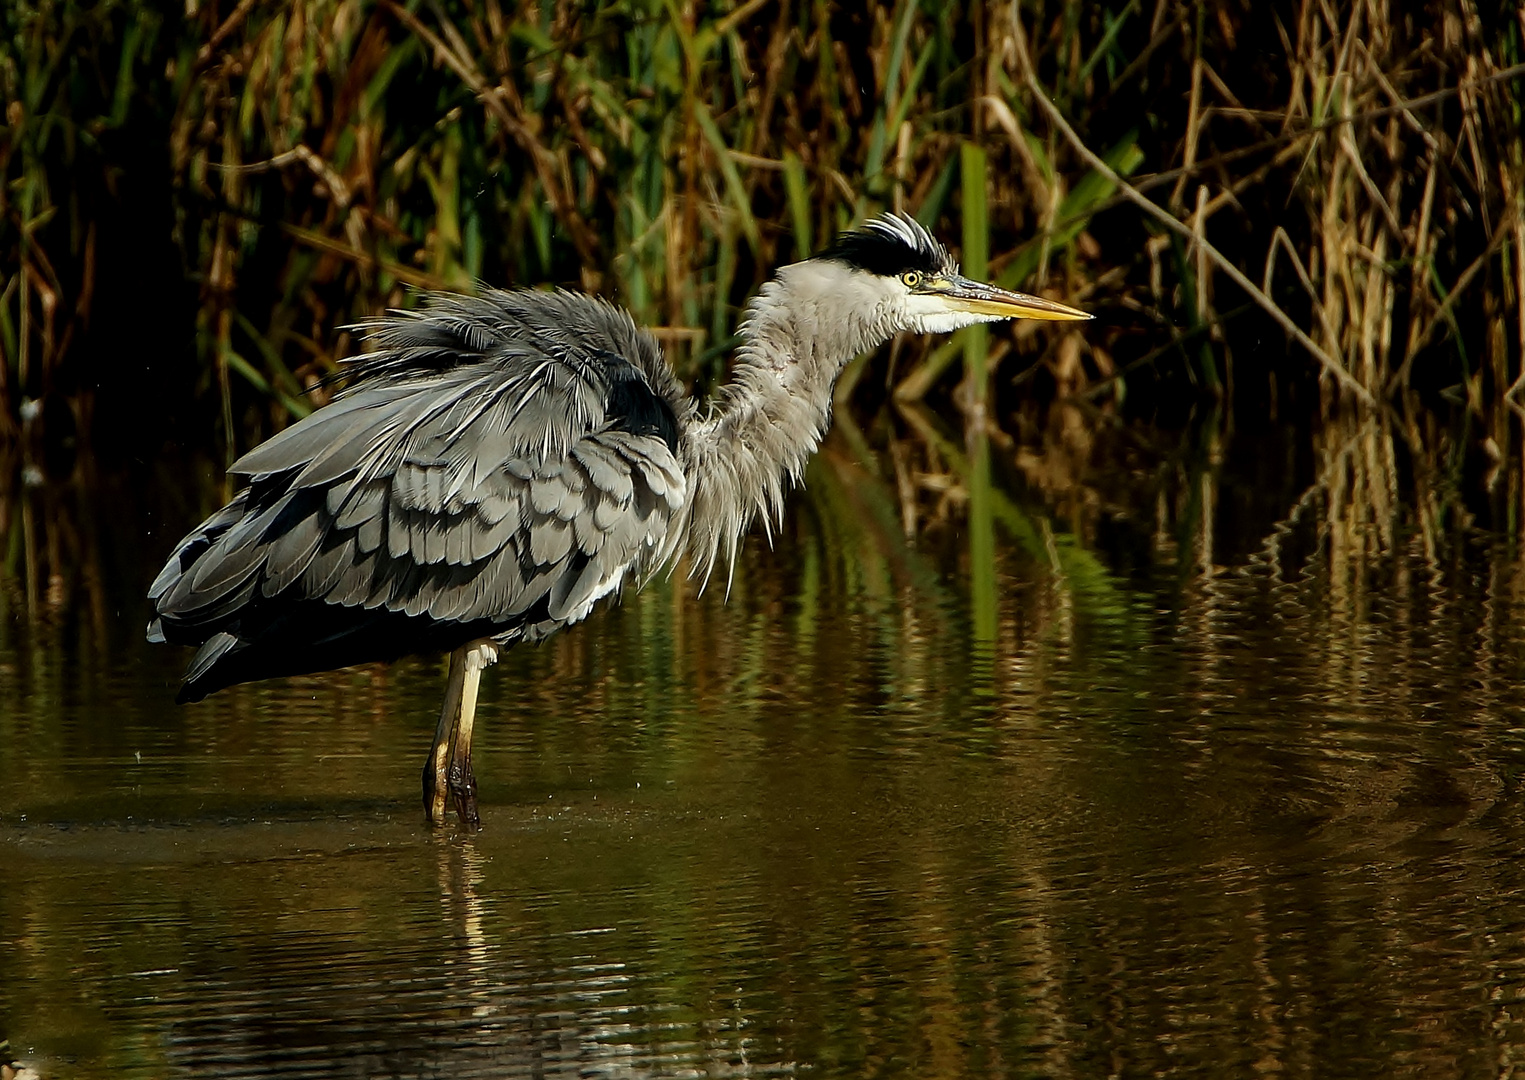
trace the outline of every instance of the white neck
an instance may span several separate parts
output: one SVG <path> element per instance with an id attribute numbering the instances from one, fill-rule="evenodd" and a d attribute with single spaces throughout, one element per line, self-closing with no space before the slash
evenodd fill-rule
<path id="1" fill-rule="evenodd" d="M 782 268 L 748 305 L 740 330 L 744 342 L 737 352 L 732 380 L 722 387 L 710 415 L 689 430 L 684 465 L 690 484 L 685 538 L 695 574 L 706 582 L 720 560 L 730 574 L 740 539 L 758 513 L 770 530 L 781 519 L 786 484 L 799 481 L 806 462 L 829 426 L 833 387 L 847 361 L 889 339 L 895 331 L 893 285 L 833 262 L 809 261 Z"/>

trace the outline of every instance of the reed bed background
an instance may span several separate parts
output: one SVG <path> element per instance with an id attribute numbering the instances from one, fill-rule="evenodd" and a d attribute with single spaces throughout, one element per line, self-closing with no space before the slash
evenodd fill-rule
<path id="1" fill-rule="evenodd" d="M 1453 0 L 1429 4 L 1135 0 L 1107 5 L 898 2 L 864 8 L 784 0 L 713 4 L 348 0 L 188 2 L 183 13 L 139 0 L 59 1 L 0 11 L 4 128 L 0 130 L 0 430 L 84 434 L 103 447 L 146 453 L 170 438 L 232 456 L 324 400 L 336 361 L 355 346 L 345 326 L 427 289 L 552 282 L 609 294 L 657 330 L 684 376 L 701 389 L 722 377 L 741 303 L 773 265 L 814 252 L 836 231 L 881 208 L 907 209 L 960 249 L 967 270 L 1089 307 L 1099 322 L 1057 331 L 1031 325 L 898 345 L 884 364 L 854 366 L 838 395 L 849 437 L 881 452 L 898 488 L 907 532 L 963 503 L 989 463 L 957 430 L 991 432 L 999 468 L 1015 469 L 1083 535 L 1101 506 L 1126 501 L 1139 468 L 1189 472 L 1221 460 L 1227 432 L 1271 420 L 1299 425 L 1317 476 L 1379 493 L 1472 466 L 1491 492 L 1518 457 L 1525 346 L 1525 136 L 1521 10 Z M 1190 433 L 1143 464 L 1100 460 L 1097 436 L 1139 418 Z M 1358 459 L 1390 470 L 1371 485 L 1350 471 L 1349 439 L 1378 429 L 1390 441 Z M 1183 478 L 1167 516 L 1191 517 L 1199 501 Z M 1364 504 L 1369 519 L 1416 495 Z"/>

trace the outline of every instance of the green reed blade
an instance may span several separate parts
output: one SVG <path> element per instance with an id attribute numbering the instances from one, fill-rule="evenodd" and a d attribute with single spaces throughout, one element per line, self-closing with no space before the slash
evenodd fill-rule
<path id="1" fill-rule="evenodd" d="M 1063 250 L 1073 243 L 1088 226 L 1094 213 L 1115 194 L 1115 185 L 1092 169 L 1074 185 L 1061 202 L 1051 234 L 1047 237 L 1051 251 Z M 1018 288 L 1031 278 L 1041 263 L 1044 237 L 1039 236 L 1029 241 L 1000 273 L 997 283 L 1006 288 Z M 1135 132 L 1130 132 L 1102 157 L 1119 176 L 1127 177 L 1145 161 L 1144 153 L 1137 145 Z"/>
<path id="2" fill-rule="evenodd" d="M 984 149 L 976 143 L 966 142 L 961 146 L 962 214 L 963 237 L 962 258 L 963 273 L 975 280 L 984 280 L 987 274 L 988 262 L 989 230 L 987 195 L 987 161 Z M 988 330 L 983 323 L 962 330 L 966 376 L 971 381 L 976 408 L 982 408 L 986 399 L 988 380 L 987 374 Z M 982 416 L 977 422 L 983 424 Z"/>
<path id="3" fill-rule="evenodd" d="M 112 127 L 120 127 L 125 123 L 134 85 L 133 73 L 140 45 L 146 34 L 151 40 L 153 35 L 146 19 L 130 21 L 123 34 L 118 71 L 108 123 Z"/>
<path id="4" fill-rule="evenodd" d="M 886 119 L 882 105 L 871 136 L 869 151 L 865 157 L 864 176 L 865 184 L 881 174 L 888 147 L 894 143 L 898 132 L 916 98 L 921 81 L 934 55 L 938 43 L 934 40 L 927 43 L 923 48 L 904 91 L 894 103 Z"/>
<path id="5" fill-rule="evenodd" d="M 720 232 L 715 275 L 710 331 L 712 340 L 718 340 L 729 335 L 731 323 L 730 294 L 734 280 L 737 258 L 734 229 L 723 226 Z M 717 369 L 713 374 L 717 376 L 722 372 Z"/>
<path id="6" fill-rule="evenodd" d="M 762 256 L 762 248 L 760 231 L 751 209 L 750 198 L 728 147 L 707 106 L 695 97 L 692 102 L 693 115 L 704 136 L 714 151 L 728 191 L 739 218 L 742 231 L 754 256 Z"/>
<path id="7" fill-rule="evenodd" d="M 224 354 L 229 369 L 236 372 L 261 394 L 278 400 L 294 418 L 299 418 L 308 415 L 311 411 L 311 407 L 272 386 L 269 380 L 245 358 L 235 350 L 228 348 Z M 227 422 L 231 423 L 231 410 L 226 415 Z"/>
<path id="8" fill-rule="evenodd" d="M 1112 49 L 1121 30 L 1129 18 L 1139 10 L 1141 0 L 1130 0 L 1120 13 L 1114 15 L 1104 11 L 1102 16 L 1106 23 L 1107 29 L 1079 71 L 1075 80 L 1076 86 L 1083 86 L 1100 60 Z"/>
<path id="9" fill-rule="evenodd" d="M 961 336 L 955 334 L 939 345 L 928 354 L 921 364 L 897 384 L 894 391 L 895 400 L 902 402 L 912 402 L 921 400 L 950 365 L 962 355 L 965 347 Z"/>
<path id="10" fill-rule="evenodd" d="M 311 413 L 312 407 L 305 399 L 305 392 L 282 359 L 279 352 L 264 334 L 260 333 L 242 312 L 234 312 L 235 323 L 255 345 L 259 351 L 273 380 L 273 385 L 260 376 L 258 382 L 247 373 L 240 372 L 264 394 L 278 397 L 293 417 L 300 419 Z M 235 353 L 237 361 L 249 366 L 244 358 Z M 256 375 L 260 374 L 250 366 L 249 371 Z"/>
<path id="11" fill-rule="evenodd" d="M 976 645 L 993 646 L 997 636 L 998 620 L 996 560 L 989 438 L 984 426 L 971 428 L 968 433 L 970 468 L 966 478 L 969 492 L 968 515 L 972 636 Z"/>
<path id="12" fill-rule="evenodd" d="M 786 151 L 783 159 L 786 196 L 790 212 L 793 229 L 796 259 L 802 260 L 808 258 L 813 250 L 812 225 L 812 210 L 807 180 L 802 162 L 792 150 Z"/>
<path id="13" fill-rule="evenodd" d="M 917 221 L 929 229 L 935 229 L 952 190 L 957 170 L 959 158 L 949 155 L 943 167 L 915 215 Z"/>

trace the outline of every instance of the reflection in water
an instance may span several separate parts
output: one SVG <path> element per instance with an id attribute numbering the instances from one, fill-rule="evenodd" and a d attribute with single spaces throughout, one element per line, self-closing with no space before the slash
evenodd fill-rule
<path id="1" fill-rule="evenodd" d="M 750 544 L 729 599 L 661 581 L 542 648 L 518 650 L 484 682 L 479 770 L 487 832 L 429 834 L 414 796 L 443 668 L 433 659 L 238 688 L 183 710 L 170 704 L 183 657 L 141 643 L 144 585 L 173 539 L 221 495 L 211 474 L 57 481 L 0 498 L 0 736 L 3 740 L 0 1033 L 47 1076 L 767 1076 L 1247 1075 L 1508 1076 L 1525 1069 L 1525 863 L 1517 855 L 1525 824 L 1525 584 L 1517 552 L 1518 462 L 1487 480 L 1482 507 L 1463 508 L 1456 483 L 1398 422 L 1357 419 L 1319 434 L 1313 460 L 1280 459 L 1270 437 L 1248 449 L 1213 419 L 1145 468 L 1125 449 L 1104 467 L 992 441 L 982 453 L 924 416 L 904 417 L 910 441 L 879 462 L 860 454 L 850 429 L 818 461 L 777 545 Z M 970 567 L 971 535 L 994 526 L 995 569 Z"/>

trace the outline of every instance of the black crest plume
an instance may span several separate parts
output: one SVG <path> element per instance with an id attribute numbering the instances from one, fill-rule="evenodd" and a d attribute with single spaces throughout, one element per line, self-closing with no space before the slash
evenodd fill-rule
<path id="1" fill-rule="evenodd" d="M 928 274 L 945 274 L 957 271 L 957 266 L 947 250 L 922 226 L 908 215 L 887 214 L 868 220 L 860 227 L 841 234 L 819 257 L 838 261 L 856 269 L 880 276 L 893 276 L 912 271 Z"/>

